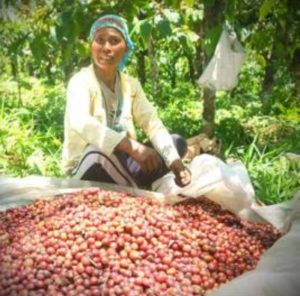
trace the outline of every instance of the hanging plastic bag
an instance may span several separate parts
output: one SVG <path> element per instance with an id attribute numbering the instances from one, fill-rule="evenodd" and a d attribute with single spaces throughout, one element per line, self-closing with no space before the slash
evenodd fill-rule
<path id="1" fill-rule="evenodd" d="M 238 79 L 238 74 L 241 68 L 245 55 L 245 51 L 244 49 L 238 40 L 236 35 L 233 31 L 229 33 L 225 28 L 222 33 L 217 45 L 213 56 L 208 65 L 199 79 L 197 83 L 201 86 L 211 88 L 217 90 L 230 90 L 236 86 Z"/>

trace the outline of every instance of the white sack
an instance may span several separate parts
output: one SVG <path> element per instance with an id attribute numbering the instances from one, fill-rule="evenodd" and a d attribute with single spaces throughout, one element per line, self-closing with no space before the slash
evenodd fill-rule
<path id="1" fill-rule="evenodd" d="M 185 187 L 178 187 L 174 181 L 174 175 L 170 173 L 156 181 L 152 185 L 152 191 L 159 192 L 165 194 L 176 195 L 180 194 L 195 198 L 204 195 L 208 198 L 219 204 L 224 208 L 229 210 L 238 216 L 244 209 L 249 209 L 255 201 L 255 193 L 246 169 L 242 162 L 238 161 L 231 164 L 227 164 L 218 158 L 208 154 L 201 154 L 192 160 L 189 166 L 192 176 L 191 183 Z"/>
<path id="2" fill-rule="evenodd" d="M 217 90 L 230 90 L 236 86 L 238 79 L 238 74 L 240 70 L 245 57 L 245 50 L 239 42 L 235 33 L 228 33 L 225 29 L 223 31 L 217 45 L 213 56 L 208 65 L 205 69 L 198 81 L 198 84 L 201 86 L 211 88 Z"/>
<path id="3" fill-rule="evenodd" d="M 0 176 L 0 212 L 12 207 L 17 207 L 29 204 L 35 200 L 41 198 L 49 200 L 53 199 L 56 195 L 65 194 L 82 190 L 93 187 L 111 191 L 124 192 L 134 196 L 139 195 L 151 197 L 164 202 L 167 198 L 162 194 L 139 189 L 112 184 L 108 183 L 87 181 L 72 179 L 65 179 L 53 178 L 38 176 L 30 176 L 23 178 L 12 178 Z"/>
<path id="4" fill-rule="evenodd" d="M 286 231 L 290 224 L 291 216 L 295 209 L 299 208 L 299 217 L 300 215 L 300 193 L 295 195 L 293 199 L 279 204 L 263 206 L 257 204 L 255 198 L 255 192 L 246 168 L 242 162 L 238 161 L 228 164 L 214 156 L 206 154 L 202 154 L 195 157 L 189 165 L 189 168 L 192 174 L 192 179 L 190 184 L 185 187 L 178 187 L 174 181 L 174 174 L 170 173 L 155 181 L 152 185 L 152 190 L 167 195 L 167 202 L 174 204 L 183 200 L 177 195 L 183 195 L 188 197 L 196 198 L 203 195 L 240 217 L 249 221 L 258 222 L 267 222 L 271 224 L 282 231 Z"/>

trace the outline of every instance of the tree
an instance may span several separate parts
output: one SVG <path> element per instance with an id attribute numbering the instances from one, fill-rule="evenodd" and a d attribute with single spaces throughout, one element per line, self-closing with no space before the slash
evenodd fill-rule
<path id="1" fill-rule="evenodd" d="M 217 38 L 213 39 L 216 36 L 220 36 L 221 26 L 224 20 L 223 16 L 224 6 L 225 5 L 224 1 L 204 1 L 204 35 L 206 40 L 209 44 L 205 51 L 205 62 L 207 65 L 213 53 L 212 49 L 215 48 Z M 215 104 L 216 94 L 215 90 L 205 87 L 203 91 L 203 122 L 204 120 L 203 132 L 209 137 L 213 137 L 214 133 L 215 121 Z"/>

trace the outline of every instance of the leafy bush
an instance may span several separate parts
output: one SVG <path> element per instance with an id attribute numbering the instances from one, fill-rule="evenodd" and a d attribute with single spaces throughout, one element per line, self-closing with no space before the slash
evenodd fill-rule
<path id="1" fill-rule="evenodd" d="M 0 142 L 0 173 L 15 176 L 23 176 L 33 174 L 38 174 L 52 176 L 59 176 L 61 173 L 59 166 L 61 155 L 61 146 L 63 135 L 63 115 L 65 102 L 63 85 L 58 84 L 55 86 L 49 85 L 44 82 L 31 77 L 24 77 L 21 84 L 10 80 L 2 81 L 0 87 L 5 90 L 0 98 L 0 133 L 1 137 Z"/>
<path id="2" fill-rule="evenodd" d="M 247 168 L 257 196 L 260 200 L 267 204 L 272 204 L 285 201 L 291 199 L 297 190 L 300 190 L 300 172 L 297 164 L 288 159 L 286 153 L 291 148 L 288 144 L 277 148 L 265 146 L 260 148 L 257 144 L 256 139 L 248 146 L 230 147 L 225 153 L 226 159 L 239 159 L 244 163 Z"/>
<path id="3" fill-rule="evenodd" d="M 187 138 L 192 136 L 198 134 L 201 129 L 201 123 L 202 105 L 199 99 L 200 96 L 198 88 L 190 82 L 181 82 L 177 87 L 173 88 L 167 83 L 162 83 L 161 88 L 161 94 L 160 98 L 153 98 L 151 95 L 151 90 L 149 90 L 149 86 L 146 85 L 145 89 L 150 100 L 154 101 L 158 109 L 158 113 L 163 122 L 171 133 L 178 133 Z"/>
<path id="4" fill-rule="evenodd" d="M 296 101 L 292 83 L 284 69 L 278 69 L 277 75 L 282 87 L 276 86 L 272 94 L 272 99 L 274 104 L 270 106 L 269 114 L 266 116 L 261 97 L 262 69 L 256 56 L 250 54 L 241 72 L 238 86 L 230 93 L 218 92 L 216 103 L 216 136 L 222 141 L 224 150 L 224 159 L 232 158 L 239 159 L 246 165 L 257 195 L 260 199 L 268 204 L 274 203 L 290 199 L 300 187 L 299 182 L 300 178 L 299 169 L 286 158 L 286 152 L 300 153 L 300 136 L 299 113 L 300 109 L 291 103 Z"/>

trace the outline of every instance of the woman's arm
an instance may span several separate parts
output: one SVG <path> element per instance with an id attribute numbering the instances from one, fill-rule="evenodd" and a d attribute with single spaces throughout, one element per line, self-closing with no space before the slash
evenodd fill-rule
<path id="1" fill-rule="evenodd" d="M 147 134 L 155 149 L 161 156 L 164 160 L 166 164 L 175 175 L 175 180 L 178 186 L 185 186 L 190 183 L 191 179 L 191 173 L 184 165 L 178 154 L 173 142 L 172 138 L 160 119 L 158 117 L 156 110 L 153 106 L 147 99 L 141 86 L 139 82 L 136 82 L 136 95 L 133 102 L 133 113 L 135 121 L 139 124 L 146 133 Z"/>

